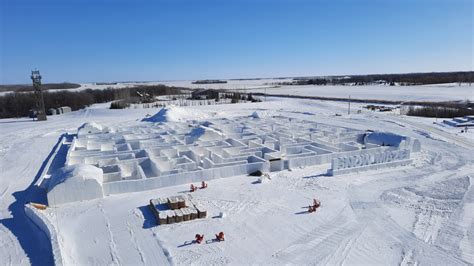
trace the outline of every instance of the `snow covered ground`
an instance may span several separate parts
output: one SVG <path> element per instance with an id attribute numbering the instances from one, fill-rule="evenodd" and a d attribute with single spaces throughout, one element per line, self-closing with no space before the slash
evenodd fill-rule
<path id="1" fill-rule="evenodd" d="M 474 87 L 466 86 L 444 86 L 440 85 L 428 86 L 390 86 L 378 85 L 356 86 L 328 86 L 306 85 L 304 86 L 282 86 L 277 88 L 257 89 L 249 89 L 248 92 L 257 92 L 269 94 L 281 95 L 315 96 L 320 97 L 349 98 L 349 96 L 354 99 L 377 100 L 408 101 L 455 101 L 459 100 L 463 101 L 467 100 L 474 101 Z"/>
<path id="2" fill-rule="evenodd" d="M 43 211 L 55 226 L 65 264 L 138 264 L 155 265 L 178 264 L 289 264 L 418 264 L 456 265 L 471 264 L 474 260 L 474 192 L 472 188 L 474 173 L 473 141 L 424 119 L 362 110 L 360 114 L 347 115 L 347 104 L 338 102 L 274 98 L 268 97 L 268 102 L 171 108 L 169 123 L 191 119 L 229 118 L 252 115 L 255 111 L 262 117 L 278 115 L 363 130 L 384 130 L 417 138 L 421 141 L 422 151 L 415 156 L 413 165 L 332 177 L 324 175 L 328 165 L 272 173 L 270 182 L 258 184 L 255 177 L 239 176 L 211 181 L 208 188 L 191 194 L 192 200 L 206 207 L 208 211 L 208 218 L 169 225 L 156 226 L 152 215 L 147 206 L 149 199 L 174 195 L 186 195 L 190 185 L 184 185 L 134 193 L 112 195 L 101 199 L 68 204 Z M 35 186 L 60 136 L 65 132 L 75 132 L 82 123 L 94 121 L 106 126 L 116 126 L 140 123 L 145 116 L 157 113 L 160 109 L 140 109 L 108 110 L 108 104 L 100 104 L 87 109 L 48 118 L 47 122 L 33 122 L 28 119 L 0 119 L 0 260 L 8 265 L 35 263 L 43 265 L 52 263 L 47 237 L 24 216 L 23 205 L 33 195 L 38 195 Z M 220 231 L 226 232 L 226 241 L 189 244 L 197 233 L 204 234 L 207 241 Z M 305 209 L 315 197 L 321 200 L 322 206 L 316 213 L 308 214 Z M 59 168 L 61 159 L 52 164 Z M 217 217 L 221 212 L 225 214 L 223 219 Z M 356 103 L 353 110 L 361 108 Z"/>

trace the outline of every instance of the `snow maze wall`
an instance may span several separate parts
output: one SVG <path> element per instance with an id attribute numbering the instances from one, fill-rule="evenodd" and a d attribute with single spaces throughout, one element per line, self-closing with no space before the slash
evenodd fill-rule
<path id="1" fill-rule="evenodd" d="M 397 150 L 406 150 L 409 156 L 402 159 L 404 163 L 409 162 L 410 151 L 419 151 L 419 142 L 403 136 L 381 133 L 373 133 L 284 117 L 259 118 L 253 116 L 228 119 L 217 119 L 204 121 L 145 123 L 126 127 L 108 128 L 92 123 L 81 126 L 67 154 L 66 165 L 70 169 L 65 173 L 70 173 L 68 178 L 79 180 L 75 182 L 51 182 L 65 188 L 56 188 L 58 192 L 54 196 L 55 201 L 52 205 L 113 194 L 139 191 L 252 173 L 258 170 L 262 172 L 275 171 L 321 164 L 334 163 L 332 159 L 363 154 L 374 154 Z M 369 165 L 345 165 L 349 167 L 328 172 L 334 174 L 351 172 L 373 167 Z M 84 165 L 95 167 L 97 171 L 87 168 L 87 171 L 75 171 L 70 168 L 78 167 L 84 169 Z M 66 194 L 77 193 L 77 189 L 90 190 L 72 198 Z M 395 165 L 393 161 L 379 163 L 388 165 Z M 78 185 L 87 180 L 88 185 Z M 55 188 L 49 188 L 48 199 L 49 195 Z M 102 187 L 98 191 L 97 184 Z M 92 173 L 93 177 L 86 177 Z"/>

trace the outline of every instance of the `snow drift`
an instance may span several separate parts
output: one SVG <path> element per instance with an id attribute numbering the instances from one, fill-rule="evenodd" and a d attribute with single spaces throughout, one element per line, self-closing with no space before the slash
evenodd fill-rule
<path id="1" fill-rule="evenodd" d="M 104 132 L 105 128 L 102 126 L 94 122 L 88 122 L 86 123 L 85 123 L 81 126 L 78 129 L 78 136 L 85 135 L 83 134 L 88 134 L 99 133 Z"/>
<path id="2" fill-rule="evenodd" d="M 153 116 L 142 119 L 143 122 L 163 123 L 168 122 L 182 122 L 195 117 L 195 113 L 190 112 L 182 108 L 175 106 L 171 106 L 169 107 L 164 107 L 158 112 L 154 115 Z"/>
<path id="3" fill-rule="evenodd" d="M 222 139 L 226 136 L 224 134 L 212 128 L 207 127 L 203 126 L 198 126 L 200 127 L 193 128 L 188 134 L 188 136 L 193 138 L 194 141 L 199 140 L 204 141 L 208 141 Z"/>

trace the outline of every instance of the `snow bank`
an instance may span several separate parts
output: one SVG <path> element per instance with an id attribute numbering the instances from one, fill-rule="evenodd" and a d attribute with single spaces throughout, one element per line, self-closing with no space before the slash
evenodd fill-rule
<path id="1" fill-rule="evenodd" d="M 43 212 L 38 210 L 29 204 L 25 204 L 25 212 L 26 216 L 44 232 L 50 240 L 52 248 L 52 252 L 54 263 L 54 265 L 59 266 L 63 265 L 63 260 L 58 239 L 57 233 L 54 227 L 50 222 L 47 216 Z"/>
<path id="2" fill-rule="evenodd" d="M 258 111 L 255 111 L 249 116 L 256 119 L 260 118 L 260 115 L 256 112 Z"/>
<path id="3" fill-rule="evenodd" d="M 103 198 L 103 190 L 102 186 L 103 180 L 103 170 L 92 165 L 80 164 L 67 166 L 57 170 L 52 176 L 47 188 L 48 192 L 47 196 L 49 205 L 52 206 L 59 205 L 64 203 L 99 198 Z"/>
<path id="4" fill-rule="evenodd" d="M 167 107 L 161 108 L 159 112 L 152 116 L 147 118 L 142 119 L 142 121 L 147 122 L 151 122 L 155 123 L 162 122 L 178 122 L 185 121 L 191 119 L 196 116 L 195 115 L 195 114 L 183 108 L 175 106 L 171 106 Z"/>
<path id="5" fill-rule="evenodd" d="M 212 128 L 207 127 L 203 126 L 199 126 L 201 127 L 193 128 L 188 134 L 188 136 L 193 138 L 195 140 L 208 141 L 222 139 L 225 137 L 224 134 Z"/>
<path id="6" fill-rule="evenodd" d="M 165 114 L 169 111 L 168 110 L 167 108 L 161 108 L 159 112 L 152 116 L 147 118 L 142 119 L 142 121 L 147 122 L 168 122 L 167 115 Z"/>

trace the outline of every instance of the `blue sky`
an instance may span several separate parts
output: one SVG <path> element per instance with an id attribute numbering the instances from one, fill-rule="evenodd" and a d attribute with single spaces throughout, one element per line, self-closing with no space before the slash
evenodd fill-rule
<path id="1" fill-rule="evenodd" d="M 473 70 L 473 0 L 347 0 L 279 1 L 259 0 L 184 1 L 108 0 L 1 0 L 0 41 L 0 84 L 29 83 L 30 69 L 38 68 L 43 75 L 43 82 L 76 82 L 144 80 L 167 80 L 324 75 Z"/>

